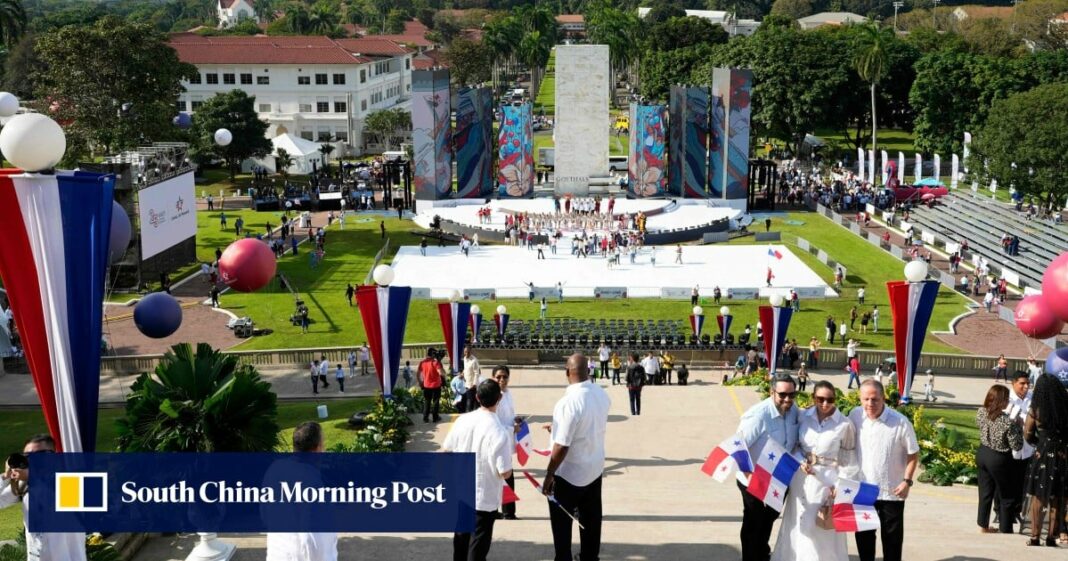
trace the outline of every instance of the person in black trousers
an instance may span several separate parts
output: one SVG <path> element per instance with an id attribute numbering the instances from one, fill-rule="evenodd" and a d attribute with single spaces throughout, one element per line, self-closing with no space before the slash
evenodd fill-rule
<path id="1" fill-rule="evenodd" d="M 632 353 L 630 357 L 630 361 L 627 368 L 626 383 L 628 391 L 631 414 L 636 416 L 640 415 L 641 405 L 641 393 L 645 382 L 646 376 L 644 369 L 639 362 L 639 357 L 637 353 Z"/>
<path id="2" fill-rule="evenodd" d="M 1023 444 L 1022 427 L 1004 412 L 1009 404 L 1009 390 L 1003 385 L 994 385 L 988 391 L 982 407 L 978 409 L 976 419 L 980 434 L 980 446 L 976 455 L 979 500 L 977 522 L 981 532 L 986 533 L 996 532 L 989 525 L 992 504 L 996 498 L 999 508 L 998 519 L 1000 533 L 1012 533 L 1015 516 L 1011 509 L 1016 502 L 1014 494 L 1019 485 L 1012 481 L 1013 467 L 1012 451 L 1019 450 Z"/>

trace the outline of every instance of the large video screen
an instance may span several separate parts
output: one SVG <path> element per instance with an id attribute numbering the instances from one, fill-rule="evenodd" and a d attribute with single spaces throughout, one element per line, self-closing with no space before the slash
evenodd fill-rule
<path id="1" fill-rule="evenodd" d="M 141 260 L 148 259 L 195 235 L 197 226 L 194 175 L 191 171 L 138 192 L 138 198 L 142 252 Z"/>

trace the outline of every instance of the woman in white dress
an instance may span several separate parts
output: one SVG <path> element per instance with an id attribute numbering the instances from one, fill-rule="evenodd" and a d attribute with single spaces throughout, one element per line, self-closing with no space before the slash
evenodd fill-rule
<path id="1" fill-rule="evenodd" d="M 798 443 L 805 460 L 791 482 L 782 517 L 783 521 L 772 557 L 772 561 L 848 561 L 846 538 L 847 534 L 821 528 L 817 524 L 817 517 L 822 504 L 828 499 L 839 476 L 850 477 L 855 471 L 855 441 L 853 425 L 835 406 L 836 391 L 829 382 L 819 381 L 813 387 L 813 405 L 800 414 Z"/>

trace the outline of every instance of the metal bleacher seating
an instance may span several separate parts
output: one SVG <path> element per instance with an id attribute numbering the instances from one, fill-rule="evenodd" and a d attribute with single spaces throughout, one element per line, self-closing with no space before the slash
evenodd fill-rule
<path id="1" fill-rule="evenodd" d="M 565 352 L 578 349 L 590 352 L 604 342 L 617 349 L 640 351 L 663 349 L 693 349 L 724 345 L 718 333 L 713 336 L 707 333 L 699 337 L 692 335 L 688 322 L 684 320 L 598 319 L 551 318 L 532 320 L 514 320 L 510 322 L 506 336 L 502 339 L 496 332 L 496 325 L 484 321 L 476 347 L 492 349 L 533 349 Z M 725 347 L 734 348 L 735 339 L 731 334 Z"/>

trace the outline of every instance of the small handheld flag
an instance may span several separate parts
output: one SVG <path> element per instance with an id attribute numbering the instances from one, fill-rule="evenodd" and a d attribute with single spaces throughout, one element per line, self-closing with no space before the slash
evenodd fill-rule
<path id="1" fill-rule="evenodd" d="M 575 515 L 569 511 L 555 499 L 554 495 L 547 495 L 549 502 L 557 506 L 575 522 L 579 527 L 579 528 L 584 530 L 585 528 Z M 541 494 L 542 491 L 542 487 L 530 473 L 526 471 L 522 471 L 523 474 Z"/>
<path id="2" fill-rule="evenodd" d="M 872 530 L 880 527 L 880 521 L 874 505 L 879 493 L 878 487 L 873 484 L 845 479 L 839 479 L 836 486 L 836 493 L 832 509 L 834 528 L 839 532 L 854 532 Z"/>
<path id="3" fill-rule="evenodd" d="M 502 498 L 502 504 L 511 504 L 516 502 L 520 500 L 519 498 L 511 486 L 509 486 L 507 482 L 503 483 Z"/>
<path id="4" fill-rule="evenodd" d="M 759 455 L 748 484 L 747 491 L 753 496 L 761 500 L 768 506 L 779 512 L 783 510 L 785 497 L 790 481 L 800 466 L 800 462 L 786 451 L 783 446 L 773 439 L 769 438 Z"/>
<path id="5" fill-rule="evenodd" d="M 783 256 L 781 252 L 778 251 L 773 248 L 769 247 L 768 250 L 768 255 L 769 257 L 773 257 L 777 259 L 782 259 Z"/>
<path id="6" fill-rule="evenodd" d="M 730 474 L 733 467 L 739 471 L 748 473 L 753 471 L 752 459 L 743 439 L 738 434 L 721 443 L 711 451 L 701 468 L 702 472 L 712 477 L 717 481 L 724 482 Z"/>
<path id="7" fill-rule="evenodd" d="M 521 423 L 518 431 L 515 436 L 516 440 L 516 455 L 520 466 L 525 466 L 529 459 L 531 452 L 543 456 L 548 456 L 551 452 L 547 450 L 538 450 L 533 447 L 532 436 L 528 423 L 524 419 Z"/>

